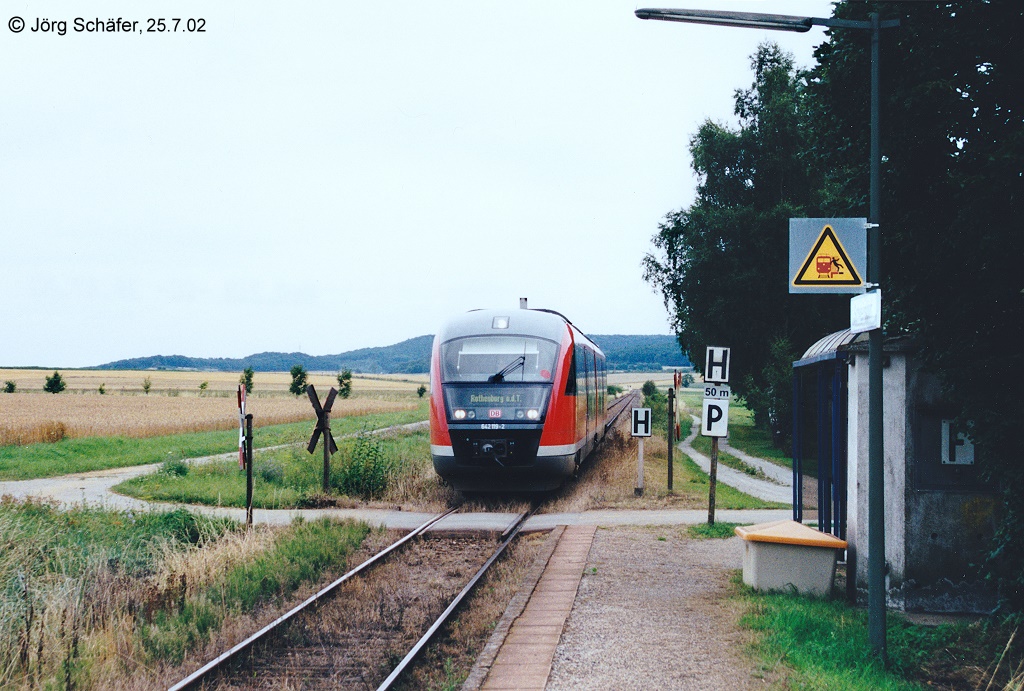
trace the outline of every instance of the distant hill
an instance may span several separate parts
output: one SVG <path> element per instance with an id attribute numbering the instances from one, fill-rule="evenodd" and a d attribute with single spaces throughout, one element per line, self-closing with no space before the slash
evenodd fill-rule
<path id="1" fill-rule="evenodd" d="M 161 369 L 181 369 L 207 371 L 241 371 L 249 366 L 256 372 L 287 371 L 295 364 L 300 364 L 309 371 L 335 372 L 345 368 L 360 373 L 424 373 L 429 371 L 430 353 L 433 335 L 423 335 L 390 346 L 359 349 L 334 355 L 317 356 L 300 353 L 264 352 L 241 358 L 198 358 L 179 355 L 160 355 L 120 360 L 98 366 L 94 369 L 130 369 L 134 370 Z M 664 366 L 684 367 L 689 365 L 687 358 L 681 353 L 676 338 L 666 335 L 606 335 L 590 337 L 600 346 L 607 356 L 609 369 L 639 371 L 657 370 Z"/>

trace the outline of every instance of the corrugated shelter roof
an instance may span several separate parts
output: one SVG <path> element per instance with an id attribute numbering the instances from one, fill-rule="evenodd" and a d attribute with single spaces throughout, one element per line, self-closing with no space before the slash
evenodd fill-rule
<path id="1" fill-rule="evenodd" d="M 826 360 L 831 360 L 839 357 L 840 352 L 855 343 L 867 340 L 867 333 L 852 333 L 848 328 L 828 335 L 813 344 L 805 351 L 800 360 L 794 362 L 793 367 L 802 367 Z"/>

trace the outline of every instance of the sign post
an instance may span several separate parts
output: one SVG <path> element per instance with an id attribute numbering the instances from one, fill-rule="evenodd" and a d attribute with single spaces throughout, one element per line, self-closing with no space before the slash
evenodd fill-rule
<path id="1" fill-rule="evenodd" d="M 322 407 L 319 400 L 314 387 L 311 383 L 306 390 L 318 419 L 307 448 L 308 453 L 313 454 L 321 434 L 324 436 L 323 455 L 323 478 L 322 489 L 325 494 L 329 494 L 330 456 L 338 450 L 330 428 L 330 412 L 338 392 L 332 387 L 329 391 Z"/>
<path id="2" fill-rule="evenodd" d="M 253 522 L 253 473 L 252 467 L 253 463 L 253 436 L 252 431 L 253 415 L 249 413 L 245 415 L 246 425 L 245 447 L 246 483 L 246 523 L 247 527 L 251 527 Z"/>
<path id="3" fill-rule="evenodd" d="M 246 470 L 246 527 L 252 527 L 252 496 L 253 492 L 252 465 L 253 450 L 252 445 L 252 426 L 253 414 L 246 414 L 246 387 L 242 383 L 238 387 L 237 397 L 239 409 L 239 467 Z"/>
<path id="4" fill-rule="evenodd" d="M 728 412 L 731 390 L 726 384 L 729 378 L 730 348 L 708 346 L 704 373 L 705 385 L 704 398 L 702 402 L 702 420 L 701 435 L 712 437 L 709 476 L 709 497 L 708 524 L 713 525 L 715 521 L 715 511 L 719 438 L 728 435 Z"/>
<path id="5" fill-rule="evenodd" d="M 632 423 L 631 428 L 632 432 L 632 436 L 638 438 L 638 453 L 637 480 L 635 490 L 635 496 L 642 496 L 644 488 L 643 457 L 644 449 L 644 438 L 652 436 L 652 412 L 650 408 L 632 408 Z"/>
<path id="6" fill-rule="evenodd" d="M 675 388 L 668 389 L 667 418 L 668 418 L 667 429 L 667 440 L 668 444 L 667 453 L 667 487 L 669 491 L 673 491 L 673 455 L 674 409 Z M 675 384 L 675 376 L 673 382 Z"/>

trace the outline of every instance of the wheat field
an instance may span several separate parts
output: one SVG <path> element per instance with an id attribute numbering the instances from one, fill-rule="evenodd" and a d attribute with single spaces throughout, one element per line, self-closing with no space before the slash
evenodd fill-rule
<path id="1" fill-rule="evenodd" d="M 186 432 L 233 429 L 238 426 L 237 388 L 239 374 L 226 372 L 131 371 L 69 370 L 60 372 L 68 388 L 58 395 L 41 392 L 44 381 L 53 371 L 1 369 L 0 381 L 15 381 L 16 393 L 0 393 L 0 446 L 59 441 L 63 438 L 98 436 L 147 437 Z M 332 418 L 415 409 L 418 403 L 417 388 L 426 381 L 426 375 L 394 375 L 367 377 L 354 376 L 352 397 L 335 401 Z M 287 392 L 291 379 L 289 373 L 256 373 L 253 393 L 247 397 L 247 408 L 260 426 L 313 420 L 315 416 L 307 396 L 296 397 Z M 337 386 L 335 375 L 311 374 L 308 381 L 317 387 L 321 400 L 331 386 Z M 142 392 L 145 378 L 151 381 L 150 394 Z M 204 390 L 198 389 L 201 382 L 208 382 Z M 103 384 L 106 394 L 97 391 Z"/>

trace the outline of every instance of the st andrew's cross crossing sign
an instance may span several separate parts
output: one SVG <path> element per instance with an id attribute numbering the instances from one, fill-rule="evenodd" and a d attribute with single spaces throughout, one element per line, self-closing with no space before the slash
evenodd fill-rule
<path id="1" fill-rule="evenodd" d="M 329 391 L 322 408 L 313 385 L 309 385 L 306 390 L 318 419 L 306 450 L 311 454 L 314 452 L 321 434 L 325 434 L 325 442 L 329 447 L 329 454 L 335 454 L 338 449 L 330 429 L 329 415 L 338 392 L 332 387 Z"/>

